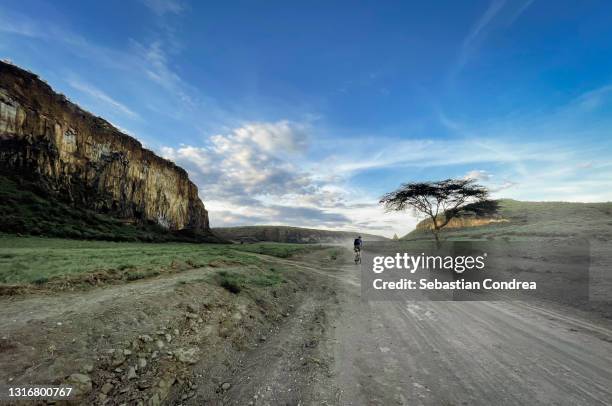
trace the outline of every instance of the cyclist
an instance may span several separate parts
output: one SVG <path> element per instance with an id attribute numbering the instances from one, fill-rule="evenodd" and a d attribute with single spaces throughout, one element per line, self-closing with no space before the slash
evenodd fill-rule
<path id="1" fill-rule="evenodd" d="M 355 261 L 357 263 L 361 261 L 361 254 L 360 252 L 362 248 L 363 244 L 361 236 L 358 236 L 354 241 Z"/>

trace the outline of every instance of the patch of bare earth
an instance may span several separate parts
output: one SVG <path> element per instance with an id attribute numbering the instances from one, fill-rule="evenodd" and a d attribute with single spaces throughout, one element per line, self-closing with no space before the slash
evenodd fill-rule
<path id="1" fill-rule="evenodd" d="M 80 394 L 73 404 L 106 405 L 215 404 L 234 401 L 241 405 L 243 399 L 269 395 L 273 388 L 265 386 L 264 375 L 282 382 L 281 376 L 301 381 L 299 387 L 304 389 L 325 376 L 329 362 L 318 355 L 319 338 L 327 328 L 323 303 L 333 299 L 335 292 L 317 281 L 318 276 L 300 269 L 283 273 L 284 282 L 273 286 L 248 286 L 236 295 L 211 282 L 212 268 L 203 268 L 121 284 L 114 284 L 84 291 L 58 292 L 52 295 L 39 293 L 0 297 L 0 383 L 16 386 L 71 383 Z M 278 398 L 290 400 L 303 397 L 300 391 L 292 393 L 279 382 Z M 260 361 L 273 368 L 262 374 Z"/>

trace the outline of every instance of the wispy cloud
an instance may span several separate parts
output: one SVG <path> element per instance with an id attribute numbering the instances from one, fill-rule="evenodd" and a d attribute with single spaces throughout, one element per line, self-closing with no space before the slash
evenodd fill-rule
<path id="1" fill-rule="evenodd" d="M 457 63 L 455 67 L 454 66 L 455 73 L 461 70 L 467 62 L 469 58 L 479 46 L 486 35 L 488 28 L 497 15 L 500 13 L 506 2 L 506 0 L 493 0 L 489 5 L 485 11 L 471 28 L 469 32 L 462 42 Z"/>
<path id="2" fill-rule="evenodd" d="M 135 112 L 122 103 L 116 100 L 101 90 L 97 88 L 90 84 L 74 79 L 70 79 L 68 82 L 70 86 L 79 91 L 93 98 L 106 104 L 116 110 L 132 118 L 137 118 L 140 116 Z"/>
<path id="3" fill-rule="evenodd" d="M 451 78 L 459 73 L 477 52 L 484 42 L 489 34 L 495 29 L 500 27 L 504 28 L 508 28 L 533 4 L 534 0 L 514 1 L 508 3 L 507 0 L 492 0 L 486 9 L 474 23 L 461 43 L 456 63 L 451 70 Z"/>
<path id="4" fill-rule="evenodd" d="M 547 145 L 530 142 L 516 142 L 500 139 L 494 140 L 490 138 L 474 136 L 450 140 L 389 138 L 380 137 L 370 143 L 362 142 L 354 148 L 343 148 L 350 150 L 351 154 L 334 155 L 322 162 L 321 167 L 332 166 L 335 174 L 344 174 L 349 175 L 362 171 L 375 169 L 411 167 L 425 168 L 486 163 L 509 164 L 532 161 L 543 162 L 556 162 L 567 158 L 570 151 L 557 148 L 550 148 L 546 155 L 541 153 L 542 149 Z"/>
<path id="5" fill-rule="evenodd" d="M 468 50 L 473 47 L 480 37 L 485 31 L 492 21 L 496 16 L 502 9 L 506 2 L 506 0 L 493 0 L 489 5 L 485 11 L 478 20 L 472 27 L 470 31 L 463 41 L 462 47 L 464 50 Z"/>
<path id="6" fill-rule="evenodd" d="M 575 99 L 573 104 L 585 110 L 593 110 L 599 107 L 612 96 L 612 84 L 608 84 L 592 90 L 586 92 L 582 94 Z"/>
<path id="7" fill-rule="evenodd" d="M 29 37 L 56 44 L 64 44 L 64 49 L 77 57 L 113 70 L 121 71 L 123 76 L 134 75 L 147 79 L 164 89 L 169 93 L 175 96 L 189 108 L 194 108 L 194 97 L 190 95 L 198 91 L 187 85 L 170 65 L 169 59 L 164 40 L 160 38 L 145 44 L 133 39 L 128 40 L 128 48 L 124 49 L 109 48 L 98 44 L 68 29 L 43 20 L 36 20 L 19 13 L 10 13 L 0 7 L 0 31 L 9 34 Z M 181 3 L 169 1 L 151 1 L 151 6 L 178 11 Z"/>

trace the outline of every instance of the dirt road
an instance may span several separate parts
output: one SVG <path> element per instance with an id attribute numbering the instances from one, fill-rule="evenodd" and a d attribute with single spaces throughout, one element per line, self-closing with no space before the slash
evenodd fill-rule
<path id="1" fill-rule="evenodd" d="M 294 260 L 274 259 L 275 266 L 294 270 L 287 283 L 266 291 L 235 295 L 201 280 L 210 270 L 203 269 L 89 291 L 2 299 L 0 355 L 0 381 L 18 384 L 52 382 L 73 372 L 86 371 L 92 382 L 84 404 L 259 405 L 610 405 L 612 397 L 612 331 L 609 321 L 567 307 L 521 302 L 366 302 L 361 299 L 359 267 L 348 265 L 341 258 L 331 261 L 327 253 L 314 253 L 311 257 Z M 194 349 L 197 359 L 180 357 L 189 349 Z M 138 365 L 135 376 L 128 376 L 132 365 Z"/>
<path id="2" fill-rule="evenodd" d="M 334 351 L 336 383 L 340 391 L 340 404 L 345 405 L 563 405 L 609 405 L 612 400 L 612 333 L 610 329 L 568 314 L 521 302 L 362 302 L 359 296 L 360 290 L 355 286 L 360 274 L 350 266 L 342 269 L 348 282 L 340 292 L 343 299 L 334 336 Z"/>
<path id="3" fill-rule="evenodd" d="M 299 325 L 309 318 L 298 310 L 298 318 L 281 330 L 277 339 L 263 345 L 231 373 L 236 386 L 217 399 L 219 404 L 290 405 L 610 405 L 612 397 L 612 331 L 606 321 L 595 322 L 593 318 L 574 310 L 524 302 L 366 302 L 361 300 L 359 269 L 354 266 L 327 267 L 320 262 L 318 266 L 294 265 L 319 276 L 336 293 L 334 302 L 319 296 L 317 300 L 308 302 L 309 309 L 318 308 L 319 314 L 326 314 L 326 326 L 314 332 Z M 305 351 L 314 351 L 321 368 L 300 370 L 301 362 L 312 355 Z M 307 347 L 313 336 L 317 339 L 316 351 Z"/>

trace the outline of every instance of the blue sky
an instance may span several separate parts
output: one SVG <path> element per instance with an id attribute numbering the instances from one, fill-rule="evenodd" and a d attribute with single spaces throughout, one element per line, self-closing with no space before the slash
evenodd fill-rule
<path id="1" fill-rule="evenodd" d="M 284 224 L 404 235 L 417 221 L 410 213 L 386 215 L 376 203 L 379 196 L 406 181 L 472 176 L 490 188 L 495 196 L 527 200 L 612 201 L 612 4 L 608 1 L 572 1 L 512 0 L 405 2 L 209 2 L 173 0 L 109 1 L 101 2 L 4 0 L 0 5 L 0 56 L 38 74 L 60 92 L 188 170 L 210 212 L 212 226 L 247 224 Z"/>

